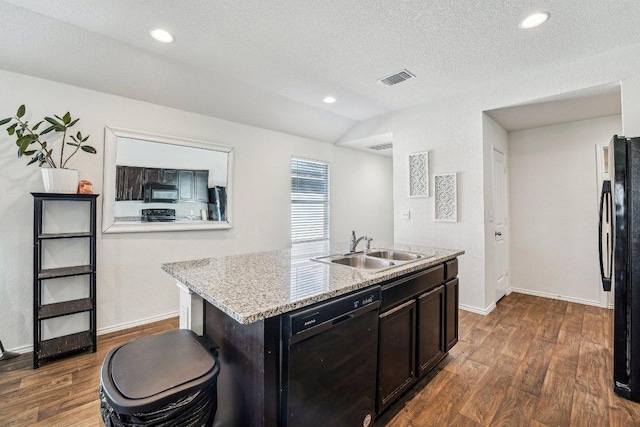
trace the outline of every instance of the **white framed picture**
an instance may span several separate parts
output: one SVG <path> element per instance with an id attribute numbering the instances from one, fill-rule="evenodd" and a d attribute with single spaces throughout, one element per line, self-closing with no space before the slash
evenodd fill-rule
<path id="1" fill-rule="evenodd" d="M 414 153 L 409 155 L 409 197 L 429 197 L 429 171 L 428 152 L 424 152 Z"/>
<path id="2" fill-rule="evenodd" d="M 457 222 L 457 177 L 456 173 L 450 173 L 446 174 L 434 174 L 434 187 L 435 199 L 434 220 L 436 221 L 449 222 Z"/>

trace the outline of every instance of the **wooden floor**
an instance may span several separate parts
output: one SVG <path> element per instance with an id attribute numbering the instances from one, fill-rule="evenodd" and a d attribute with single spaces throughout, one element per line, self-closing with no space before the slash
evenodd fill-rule
<path id="1" fill-rule="evenodd" d="M 612 387 L 612 327 L 613 311 L 584 305 L 512 293 L 500 301 L 495 309 L 487 316 L 460 311 L 459 341 L 448 356 L 424 382 L 429 381 L 423 389 L 420 383 L 387 413 L 377 420 L 376 425 L 392 427 L 407 426 L 580 426 L 640 426 L 640 404 L 623 399 L 614 394 Z"/>
<path id="2" fill-rule="evenodd" d="M 464 311 L 460 311 L 460 340 L 447 357 L 432 373 L 377 420 L 375 426 L 421 426 L 640 426 L 640 405 L 620 398 L 613 393 L 611 385 L 611 347 L 612 311 L 576 304 L 512 293 L 501 300 L 493 312 L 485 317 Z M 177 328 L 178 319 L 171 319 L 99 337 L 99 352 L 89 353 L 47 364 L 37 370 L 31 369 L 31 354 L 0 363 L 0 426 L 102 426 L 97 393 L 100 366 L 107 352 L 115 346 L 136 338 Z"/>
<path id="3" fill-rule="evenodd" d="M 32 353 L 24 354 L 17 358 L 0 362 L 0 427 L 19 426 L 51 426 L 80 427 L 105 426 L 100 417 L 98 391 L 100 370 L 103 359 L 112 348 L 134 339 L 178 328 L 178 319 L 174 318 L 105 335 L 98 336 L 98 350 L 95 354 L 89 352 L 43 364 L 38 370 L 32 369 Z"/>

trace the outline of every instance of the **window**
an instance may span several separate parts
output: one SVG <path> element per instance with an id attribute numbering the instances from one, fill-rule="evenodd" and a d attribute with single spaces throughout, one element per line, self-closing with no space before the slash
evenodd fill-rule
<path id="1" fill-rule="evenodd" d="M 291 163 L 291 242 L 295 243 L 328 240 L 329 236 L 329 163 L 297 158 L 292 158 Z"/>

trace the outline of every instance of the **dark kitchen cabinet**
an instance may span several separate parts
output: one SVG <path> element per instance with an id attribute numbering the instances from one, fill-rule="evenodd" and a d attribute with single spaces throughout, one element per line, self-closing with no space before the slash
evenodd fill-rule
<path id="1" fill-rule="evenodd" d="M 116 200 L 120 201 L 135 200 L 143 200 L 143 194 L 144 168 L 140 167 L 120 166 L 116 166 Z"/>
<path id="2" fill-rule="evenodd" d="M 207 203 L 209 201 L 208 196 L 208 170 L 196 170 L 195 172 L 194 197 L 195 201 Z"/>
<path id="3" fill-rule="evenodd" d="M 177 186 L 178 184 L 178 170 L 176 169 L 163 169 L 162 175 L 162 179 L 161 183 L 169 185 L 173 185 Z"/>
<path id="4" fill-rule="evenodd" d="M 421 377 L 434 367 L 441 361 L 447 351 L 445 341 L 445 297 L 444 286 L 437 286 L 439 287 L 425 293 L 418 298 L 417 321 L 417 355 L 418 377 Z"/>
<path id="5" fill-rule="evenodd" d="M 178 174 L 179 190 L 179 201 L 181 202 L 192 201 L 194 197 L 194 171 L 190 170 L 180 170 Z"/>
<path id="6" fill-rule="evenodd" d="M 161 182 L 162 176 L 162 169 L 154 168 L 145 168 L 144 171 L 144 176 L 143 185 L 147 183 L 157 183 Z"/>
<path id="7" fill-rule="evenodd" d="M 458 278 L 451 280 L 445 284 L 446 294 L 446 352 L 458 342 L 458 314 L 459 292 L 459 283 Z"/>
<path id="8" fill-rule="evenodd" d="M 450 348 L 457 342 L 458 328 L 458 292 L 457 259 L 390 281 L 382 286 L 381 311 L 379 327 L 379 343 L 377 412 L 380 413 L 422 377 L 435 367 L 445 356 Z"/>
<path id="9" fill-rule="evenodd" d="M 377 413 L 381 412 L 416 381 L 415 370 L 415 336 L 416 303 L 413 299 L 381 314 L 379 318 L 378 368 Z"/>
<path id="10" fill-rule="evenodd" d="M 159 183 L 176 186 L 179 191 L 179 202 L 208 202 L 208 170 L 189 170 L 169 169 L 123 166 L 117 166 L 116 171 L 116 200 L 121 201 L 144 201 L 144 184 L 151 183 Z"/>

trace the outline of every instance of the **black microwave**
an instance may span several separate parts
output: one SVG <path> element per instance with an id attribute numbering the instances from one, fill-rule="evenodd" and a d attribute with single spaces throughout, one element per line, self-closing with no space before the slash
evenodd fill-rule
<path id="1" fill-rule="evenodd" d="M 178 199 L 178 188 L 176 185 L 164 184 L 154 182 L 144 183 L 144 203 L 177 203 Z"/>

